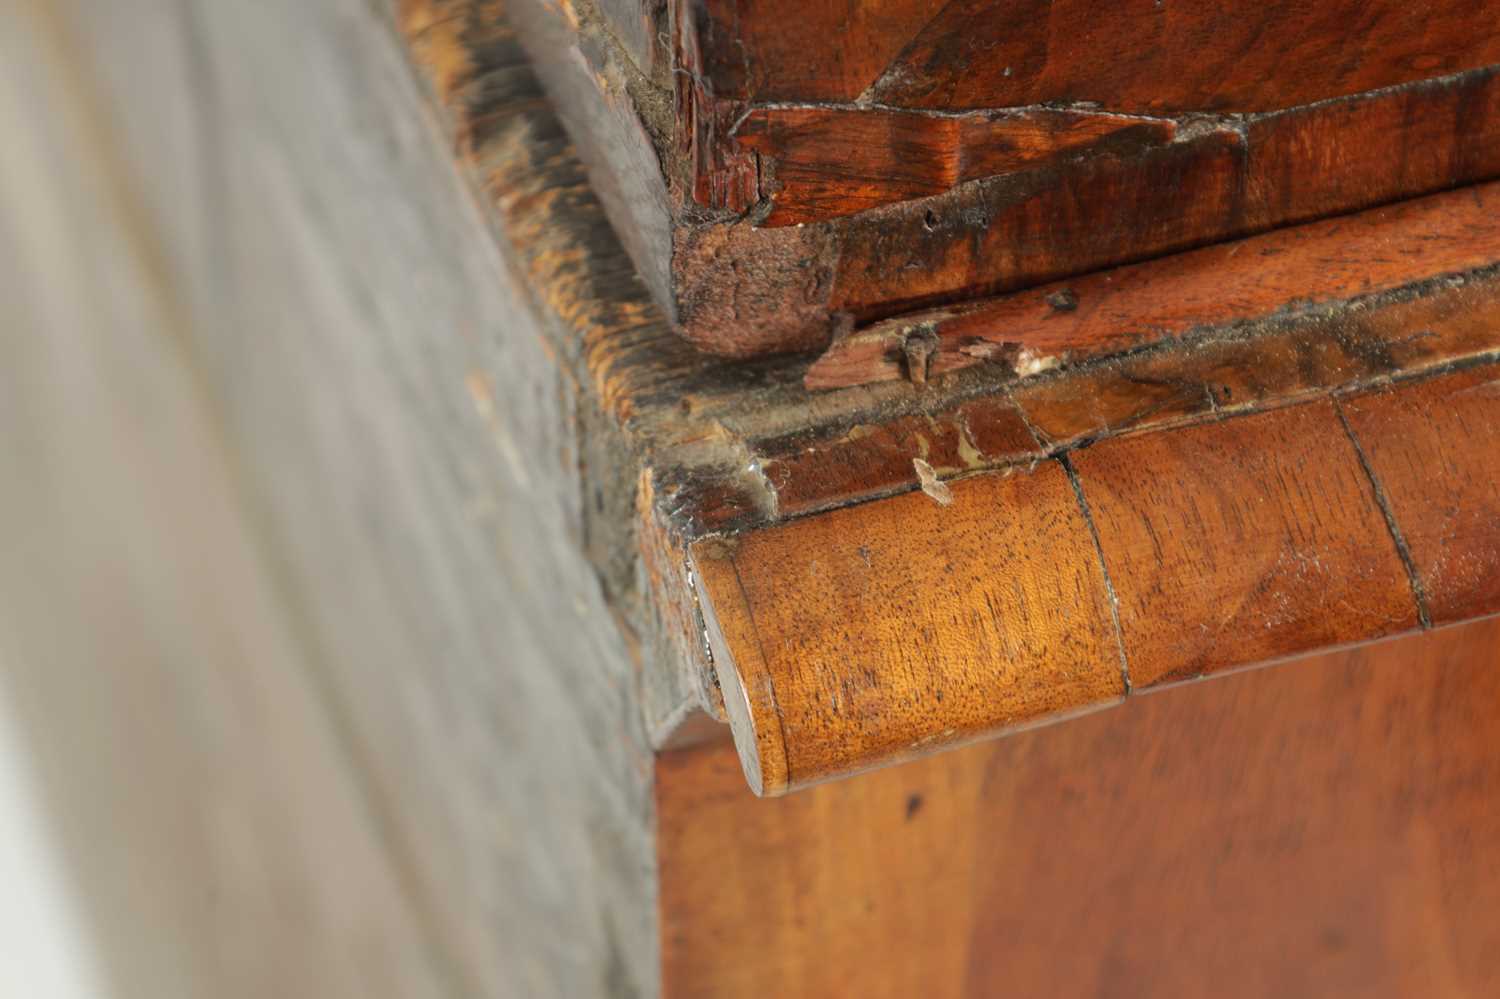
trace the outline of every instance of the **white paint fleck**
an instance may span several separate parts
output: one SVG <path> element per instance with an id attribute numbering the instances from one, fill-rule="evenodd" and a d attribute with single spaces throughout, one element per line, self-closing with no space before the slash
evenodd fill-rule
<path id="1" fill-rule="evenodd" d="M 1015 373 L 1021 377 L 1028 377 L 1058 367 L 1061 359 L 1055 355 L 1043 355 L 1029 347 L 1020 349 L 1014 364 Z"/>
<path id="2" fill-rule="evenodd" d="M 941 506 L 949 506 L 954 500 L 949 486 L 938 478 L 937 474 L 930 464 L 921 458 L 913 458 L 913 466 L 919 480 L 921 490 Z"/>

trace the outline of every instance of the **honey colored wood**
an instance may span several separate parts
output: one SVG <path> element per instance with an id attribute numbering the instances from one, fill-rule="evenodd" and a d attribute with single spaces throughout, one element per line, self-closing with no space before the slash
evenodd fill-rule
<path id="1" fill-rule="evenodd" d="M 716 668 L 747 778 L 757 793 L 770 795 L 989 734 L 1115 703 L 1126 693 L 1109 597 L 1091 536 L 1063 467 L 1051 462 L 1029 475 L 979 477 L 945 486 L 935 497 L 920 492 L 861 507 L 837 510 L 724 542 L 710 538 L 692 548 Z"/>
<path id="2" fill-rule="evenodd" d="M 1492 805 L 1500 789 L 1500 621 L 1488 621 L 1311 658 L 1146 697 L 1115 711 L 937 756 L 773 801 L 756 800 L 743 787 L 732 748 L 716 746 L 658 757 L 656 789 L 663 994 L 668 997 L 848 996 L 971 999 L 996 996 L 1311 997 L 1488 996 L 1500 989 L 1500 815 Z"/>
<path id="3" fill-rule="evenodd" d="M 918 335 L 933 344 L 924 368 L 927 379 L 984 363 L 1004 363 L 1021 376 L 1209 329 L 1315 312 L 1449 275 L 1476 270 L 1500 261 L 1500 184 L 1487 184 L 1275 232 L 1123 268 L 1101 272 L 996 299 L 898 317 L 840 338 L 807 370 L 806 385 L 813 390 L 911 377 L 903 346 Z"/>
<path id="4" fill-rule="evenodd" d="M 1367 394 L 1344 401 L 1341 407 L 1407 550 L 1426 614 L 1439 625 L 1500 611 L 1500 446 L 1500 369 L 1488 366 L 1435 379 L 1418 387 Z"/>
<path id="5" fill-rule="evenodd" d="M 922 491 L 853 505 L 691 546 L 715 670 L 751 788 L 769 795 L 1114 701 L 1119 695 L 1500 611 L 1500 521 L 1495 512 L 1497 357 L 1489 355 L 1453 374 L 1420 371 L 1351 395 L 1346 405 L 1332 396 L 1064 446 L 1008 470 L 946 479 L 923 458 L 913 460 Z M 1120 689 L 1096 684 L 1117 665 L 1124 678 Z M 1440 596 L 1440 615 L 1429 609 L 1428 589 Z M 1408 544 L 1403 523 L 1414 522 L 1417 542 Z"/>
<path id="6" fill-rule="evenodd" d="M 618 481 L 643 483 L 622 519 L 646 531 L 611 533 L 612 491 L 598 489 L 582 534 L 612 591 L 629 595 L 642 542 L 648 545 L 645 600 L 618 613 L 646 663 L 641 684 L 652 739 L 662 745 L 693 711 L 719 711 L 715 678 L 730 688 L 747 658 L 733 636 L 769 635 L 767 661 L 792 662 L 778 631 L 756 617 L 753 631 L 722 621 L 720 654 L 711 665 L 701 658 L 702 614 L 721 610 L 722 580 L 686 572 L 684 545 L 715 531 L 739 531 L 753 551 L 761 528 L 801 515 L 789 528 L 815 535 L 824 516 L 880 521 L 882 503 L 838 507 L 914 488 L 924 473 L 960 497 L 973 486 L 947 479 L 976 472 L 1057 473 L 1053 455 L 1087 458 L 1080 446 L 1131 432 L 1174 433 L 1207 419 L 1229 419 L 1398 378 L 1405 381 L 1456 365 L 1492 360 L 1500 344 L 1500 298 L 1493 262 L 1485 259 L 1489 191 L 1468 191 L 1367 218 L 1329 223 L 1355 233 L 1384 224 L 1387 239 L 1362 243 L 1374 280 L 1368 293 L 1307 305 L 1294 277 L 1300 272 L 1315 287 L 1323 271 L 1358 276 L 1358 255 L 1311 254 L 1275 282 L 1281 303 L 1262 302 L 1254 322 L 1232 309 L 1169 338 L 1016 383 L 982 366 L 931 379 L 920 393 L 894 382 L 807 397 L 796 362 L 753 369 L 714 366 L 675 341 L 616 255 L 600 247 L 604 221 L 543 102 L 519 83 L 525 68 L 506 53 L 503 30 L 484 46 L 487 62 L 468 62 L 446 78 L 445 105 L 457 121 L 463 163 L 477 170 L 530 287 L 558 321 L 560 355 L 580 357 L 580 381 L 591 383 L 626 436 L 617 447 L 598 434 L 583 467 L 624 470 Z M 1053 710 L 1038 700 L 1025 700 L 1009 721 L 961 702 L 952 719 L 930 712 L 934 688 L 915 689 L 891 716 L 825 713 L 830 727 L 790 728 L 793 737 L 816 733 L 805 748 L 777 741 L 788 710 L 824 720 L 816 693 L 804 704 L 773 706 L 752 686 L 752 700 L 730 698 L 758 782 L 775 790 L 779 756 L 790 761 L 790 787 L 806 774 L 831 775 L 973 737 Z M 941 608 L 947 595 L 937 557 L 958 505 L 941 510 L 923 493 L 899 499 L 946 518 L 882 580 L 892 607 Z M 758 568 L 806 634 L 825 626 L 834 635 L 847 602 L 804 598 L 774 582 L 782 567 L 811 559 L 818 546 L 806 543 Z M 1152 266 L 1178 275 L 1208 309 L 1213 277 L 1166 259 Z M 425 36 L 431 44 L 457 44 L 490 23 L 432 22 Z M 887 609 L 862 604 L 848 621 L 880 621 L 899 632 Z M 848 644 L 888 642 L 890 631 L 857 631 L 850 623 Z M 925 595 L 900 588 L 915 566 L 931 581 Z M 1378 530 L 1362 536 L 1373 546 L 1393 544 L 1379 504 Z M 1075 497 L 1064 494 L 1058 522 L 1083 515 Z M 1371 618 L 1355 618 L 1346 641 L 1360 639 Z M 515 96 L 509 105 L 492 105 L 503 81 Z M 849 663 L 823 646 L 832 673 Z M 1298 247 L 1308 236 L 1288 233 L 1278 245 Z M 1218 264 L 1249 251 L 1223 247 Z M 778 732 L 764 754 L 756 737 L 773 731 Z M 1143 293 L 1135 304 L 1147 313 L 1156 299 Z M 1266 649 L 1255 654 L 1275 658 L 1296 650 Z M 838 721 L 848 721 L 856 736 L 838 732 Z M 1175 287 L 1163 277 L 1157 298 Z M 463 29 L 445 37 L 438 25 Z"/>
<path id="7" fill-rule="evenodd" d="M 1118 597 L 1120 625 L 1132 684 L 1140 689 L 1416 628 L 1420 618 L 1412 587 L 1370 481 L 1332 403 L 1325 401 L 1173 431 L 1120 438 L 1078 451 L 1071 456 L 1098 532 L 1103 558 Z"/>

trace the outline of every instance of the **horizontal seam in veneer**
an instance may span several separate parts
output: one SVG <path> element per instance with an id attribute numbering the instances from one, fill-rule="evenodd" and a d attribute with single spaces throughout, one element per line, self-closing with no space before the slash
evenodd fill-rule
<path id="1" fill-rule="evenodd" d="M 1381 512 L 1399 557 L 1405 569 L 1418 614 L 1419 621 L 1423 629 L 1430 629 L 1432 625 L 1424 587 L 1403 533 L 1397 521 L 1388 497 L 1339 399 L 1335 396 L 1331 400 L 1337 415 L 1369 484 L 1374 499 Z"/>
<path id="2" fill-rule="evenodd" d="M 1120 666 L 1125 695 L 1129 696 L 1133 691 L 1119 610 L 1119 600 L 1105 559 L 1101 540 L 1078 474 L 1067 454 L 1057 454 L 1056 459 L 1067 475 L 1083 518 L 1090 534 L 1100 567 L 1112 618 L 1120 662 Z"/>

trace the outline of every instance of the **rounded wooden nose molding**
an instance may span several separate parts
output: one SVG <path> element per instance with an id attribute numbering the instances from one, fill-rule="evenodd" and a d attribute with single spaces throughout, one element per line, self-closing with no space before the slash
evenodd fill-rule
<path id="1" fill-rule="evenodd" d="M 952 483 L 946 505 L 920 492 L 829 512 L 727 540 L 702 540 L 692 548 L 714 663 L 747 779 L 757 794 L 773 795 L 1037 722 L 1117 703 L 1126 693 L 1118 643 L 1101 563 L 1063 466 L 1051 461 L 1022 476 L 987 475 Z"/>
<path id="2" fill-rule="evenodd" d="M 1129 693 L 1500 611 L 1500 364 L 1488 358 L 1405 383 L 1095 443 L 1027 468 L 949 481 L 937 498 L 921 491 L 851 506 L 690 547 L 711 649 L 746 777 L 757 794 L 774 795 L 931 751 L 1118 703 Z"/>

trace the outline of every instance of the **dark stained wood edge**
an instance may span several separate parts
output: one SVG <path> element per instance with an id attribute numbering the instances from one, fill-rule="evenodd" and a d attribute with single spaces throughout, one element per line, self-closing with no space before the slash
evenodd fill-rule
<path id="1" fill-rule="evenodd" d="M 1145 263 L 1092 274 L 1012 295 L 894 318 L 838 338 L 808 370 L 804 383 L 811 389 L 830 389 L 877 381 L 907 379 L 920 382 L 975 365 L 1000 362 L 1022 377 L 1208 329 L 1335 310 L 1357 299 L 1488 266 L 1500 259 L 1500 184 L 1491 183 L 1291 228 Z M 913 343 L 924 348 L 919 358 L 910 354 Z"/>
<path id="2" fill-rule="evenodd" d="M 963 182 L 940 193 L 797 226 L 758 226 L 777 212 L 772 182 L 777 175 L 798 176 L 796 163 L 783 171 L 769 146 L 757 152 L 762 201 L 739 218 L 674 228 L 673 285 L 682 333 L 709 351 L 739 357 L 819 347 L 848 323 L 865 324 L 915 310 L 1018 289 L 1500 176 L 1500 73 L 1492 68 L 1254 117 L 1176 123 L 1176 140 L 1163 143 L 1134 128 L 1099 137 L 1088 154 Z M 868 143 L 838 168 L 859 178 L 872 171 L 858 165 L 861 157 L 885 157 Z M 905 159 L 921 161 L 930 151 L 906 151 Z M 829 203 L 815 185 L 808 196 Z"/>

